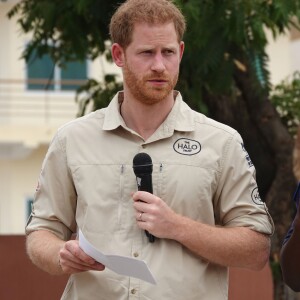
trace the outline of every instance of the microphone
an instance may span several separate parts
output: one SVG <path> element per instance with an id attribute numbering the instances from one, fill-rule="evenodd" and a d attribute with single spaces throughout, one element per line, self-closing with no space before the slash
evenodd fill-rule
<path id="1" fill-rule="evenodd" d="M 145 191 L 150 193 L 153 194 L 152 180 L 152 176 L 153 166 L 151 157 L 146 153 L 137 153 L 133 159 L 133 169 L 136 176 L 137 186 L 139 191 Z M 147 231 L 145 231 L 146 235 L 148 238 L 149 242 L 153 243 L 155 241 L 155 237 Z"/>

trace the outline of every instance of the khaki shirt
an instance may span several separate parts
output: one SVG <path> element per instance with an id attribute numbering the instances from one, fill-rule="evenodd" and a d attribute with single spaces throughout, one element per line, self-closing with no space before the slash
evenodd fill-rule
<path id="1" fill-rule="evenodd" d="M 136 180 L 132 166 L 133 157 L 140 152 L 146 152 L 151 156 L 153 163 L 153 193 L 163 199 L 175 212 L 200 222 L 215 226 L 233 227 L 242 226 L 270 235 L 274 229 L 265 205 L 260 199 L 255 178 L 255 169 L 244 147 L 240 135 L 234 130 L 190 109 L 182 100 L 178 93 L 172 110 L 165 121 L 147 141 L 126 126 L 119 112 L 119 103 L 124 95 L 120 92 L 111 102 L 107 108 L 99 110 L 69 123 L 59 129 L 50 146 L 44 161 L 34 202 L 32 215 L 26 229 L 27 234 L 38 229 L 49 230 L 66 241 L 80 228 L 87 239 L 103 253 L 129 256 L 146 261 L 157 282 L 156 286 L 140 280 L 119 275 L 106 268 L 104 272 L 92 271 L 71 275 L 63 295 L 61 299 L 98 299 L 109 300 L 142 299 L 215 300 L 228 298 L 228 279 L 227 268 L 206 261 L 195 255 L 176 241 L 165 239 L 156 239 L 154 243 L 149 243 L 144 231 L 137 227 L 131 192 L 137 191 Z"/>

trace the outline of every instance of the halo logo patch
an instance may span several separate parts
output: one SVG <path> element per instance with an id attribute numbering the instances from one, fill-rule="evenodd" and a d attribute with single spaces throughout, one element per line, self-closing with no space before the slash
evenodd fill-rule
<path id="1" fill-rule="evenodd" d="M 258 189 L 258 187 L 257 187 L 253 189 L 251 196 L 253 202 L 258 205 L 262 205 L 264 204 L 260 197 Z"/>
<path id="2" fill-rule="evenodd" d="M 249 155 L 245 148 L 244 144 L 242 143 L 241 142 L 242 149 L 246 154 L 246 156 L 245 157 L 249 167 L 252 167 L 253 165 L 253 164 Z"/>
<path id="3" fill-rule="evenodd" d="M 194 155 L 200 152 L 201 150 L 201 146 L 199 142 L 197 141 L 185 138 L 179 138 L 173 145 L 173 149 L 178 153 L 184 155 Z"/>

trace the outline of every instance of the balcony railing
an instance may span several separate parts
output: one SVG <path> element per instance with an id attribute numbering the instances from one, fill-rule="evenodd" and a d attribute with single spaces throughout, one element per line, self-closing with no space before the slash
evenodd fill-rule
<path id="1" fill-rule="evenodd" d="M 0 79 L 0 125 L 45 125 L 56 126 L 75 118 L 78 110 L 78 105 L 75 101 L 75 91 L 69 91 L 61 90 L 61 86 L 79 86 L 85 82 L 81 80 L 73 80 L 54 82 L 55 81 L 50 82 L 40 79 L 27 81 L 14 79 Z M 27 90 L 27 84 L 50 85 L 55 88 L 51 90 Z"/>

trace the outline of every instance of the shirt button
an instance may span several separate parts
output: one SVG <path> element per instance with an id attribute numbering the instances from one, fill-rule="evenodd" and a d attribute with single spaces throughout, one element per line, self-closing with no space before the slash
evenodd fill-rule
<path id="1" fill-rule="evenodd" d="M 135 289 L 131 289 L 131 294 L 136 294 L 137 290 Z"/>
<path id="2" fill-rule="evenodd" d="M 134 252 L 133 256 L 136 257 L 140 256 L 139 255 L 139 253 L 138 252 Z"/>

